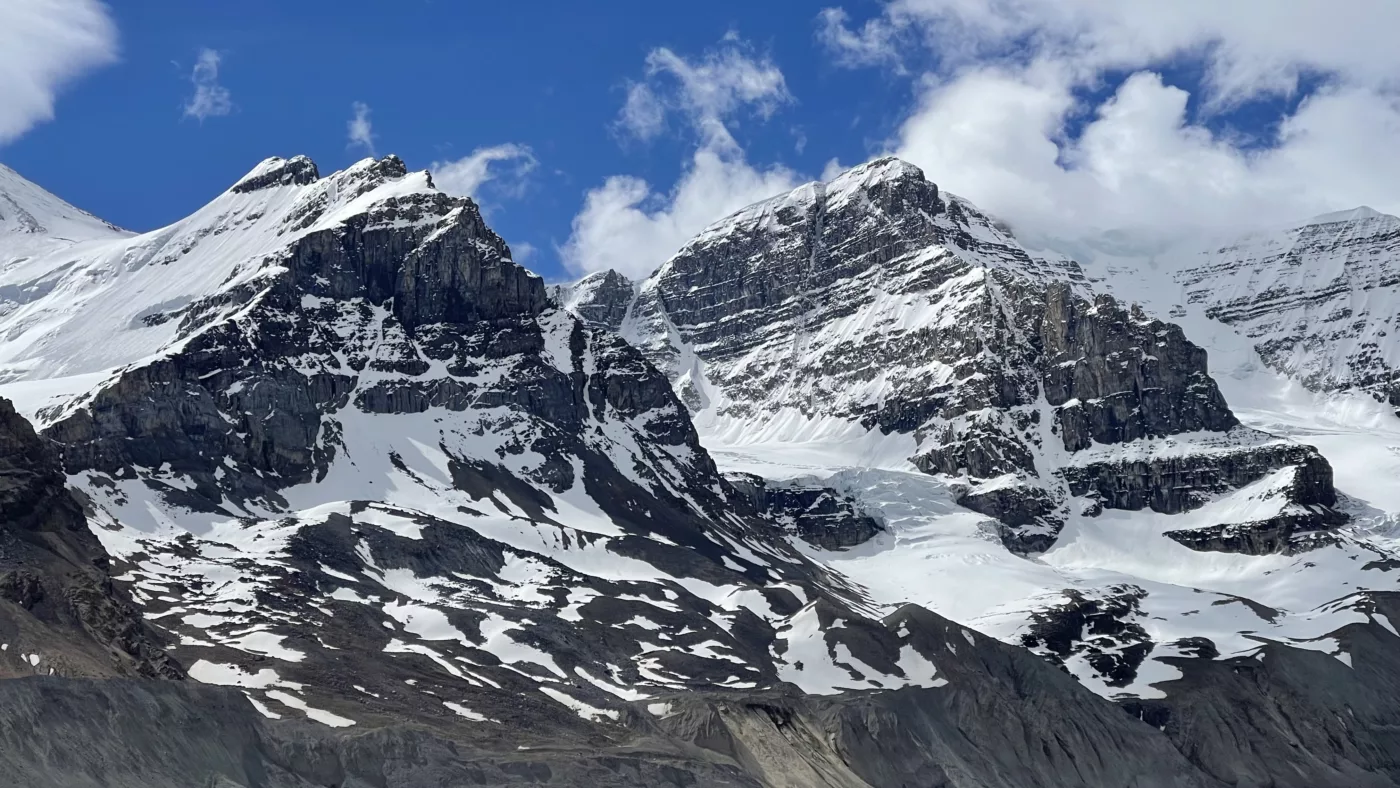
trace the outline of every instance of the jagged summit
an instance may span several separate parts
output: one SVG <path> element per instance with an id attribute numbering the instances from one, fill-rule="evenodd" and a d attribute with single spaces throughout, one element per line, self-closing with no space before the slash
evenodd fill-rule
<path id="1" fill-rule="evenodd" d="M 615 331 L 620 329 L 636 293 L 637 283 L 611 269 L 592 273 L 574 282 L 551 286 L 551 295 L 558 304 L 586 321 Z"/>
<path id="2" fill-rule="evenodd" d="M 136 236 L 119 235 L 87 244 L 80 256 L 57 252 L 34 255 L 0 274 L 0 284 L 30 295 L 18 300 L 6 317 L 16 327 L 0 340 L 0 380 L 44 379 L 99 372 L 159 355 L 239 312 L 249 297 L 281 282 L 310 297 L 342 297 L 363 287 L 376 303 L 391 300 L 401 319 L 410 322 L 521 308 L 539 312 L 545 301 L 542 279 L 512 263 L 506 243 L 486 227 L 474 202 L 435 190 L 426 171 L 409 172 L 400 158 L 389 156 L 360 162 L 321 178 L 309 158 L 269 159 L 197 212 L 169 226 Z M 368 252 L 374 265 L 329 269 L 322 264 L 348 238 L 374 238 L 397 230 L 424 246 L 415 253 L 398 245 Z M 428 262 L 429 249 L 450 250 L 451 266 Z M 321 244 L 314 260 L 294 260 L 298 248 Z"/>
<path id="3" fill-rule="evenodd" d="M 243 193 L 251 192 L 272 186 L 293 185 L 307 185 L 319 179 L 319 172 L 314 162 L 307 156 L 299 155 L 289 159 L 271 157 L 262 161 L 231 187 L 231 191 Z"/>

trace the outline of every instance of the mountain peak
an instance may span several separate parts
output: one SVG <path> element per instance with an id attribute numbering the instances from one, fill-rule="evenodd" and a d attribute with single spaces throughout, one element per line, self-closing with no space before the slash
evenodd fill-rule
<path id="1" fill-rule="evenodd" d="M 1354 222 L 1388 218 L 1392 219 L 1397 218 L 1363 205 L 1355 208 L 1327 213 L 1316 216 L 1305 222 L 1305 226 Z"/>
<path id="2" fill-rule="evenodd" d="M 868 187 L 878 182 L 905 180 L 926 181 L 927 179 L 922 169 L 906 161 L 894 156 L 884 156 L 851 168 L 826 183 L 829 190 L 837 189 L 845 185 Z"/>
<path id="3" fill-rule="evenodd" d="M 11 168 L 0 163 L 0 236 L 23 237 L 27 236 L 42 244 L 53 242 L 68 243 L 120 236 L 125 231 L 72 205 L 25 178 Z M 6 252 L 32 253 L 33 250 L 8 248 L 12 245 L 7 243 Z M 29 246 L 21 240 L 20 246 Z"/>
<path id="4" fill-rule="evenodd" d="M 248 193 L 275 186 L 292 185 L 307 185 L 319 179 L 319 172 L 314 162 L 304 154 L 290 158 L 272 157 L 265 159 L 231 187 L 231 191 L 238 193 Z"/>

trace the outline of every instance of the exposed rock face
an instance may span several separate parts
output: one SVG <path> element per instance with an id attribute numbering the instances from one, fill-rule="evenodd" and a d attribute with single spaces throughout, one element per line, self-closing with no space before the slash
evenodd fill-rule
<path id="1" fill-rule="evenodd" d="M 1024 642 L 1050 661 L 912 605 L 896 610 L 814 556 L 846 560 L 893 549 L 913 507 L 882 509 L 880 522 L 825 485 L 720 475 L 688 412 L 764 430 L 769 417 L 829 418 L 911 438 L 915 460 L 937 476 L 899 471 L 998 516 L 1011 546 L 1045 550 L 1065 514 L 1116 509 L 1202 512 L 1206 496 L 1228 493 L 1251 518 L 1170 537 L 1214 550 L 1295 550 L 1336 521 L 1329 467 L 1308 449 L 1239 428 L 1204 371 L 1204 355 L 1171 327 L 1091 294 L 1072 263 L 1030 256 L 999 226 L 899 162 L 884 161 L 753 209 L 705 234 L 642 288 L 602 274 L 579 299 L 523 270 L 469 200 L 449 198 L 390 156 L 321 178 L 308 159 L 269 160 L 190 219 L 149 235 L 105 241 L 0 270 L 0 378 L 41 381 L 56 392 L 33 410 L 69 476 L 14 413 L 0 409 L 0 504 L 8 529 L 0 529 L 0 637 L 23 647 L 13 664 L 68 675 L 181 675 L 99 563 L 104 543 L 134 599 L 197 682 L 85 682 L 36 677 L 0 685 L 0 770 L 37 786 L 581 785 L 618 786 L 1216 786 L 1391 774 L 1381 737 L 1344 738 L 1347 712 L 1318 693 L 1288 693 L 1290 676 L 1228 692 L 1290 718 L 1329 717 L 1301 738 L 1274 719 L 1189 696 L 1128 714 L 1092 691 L 1125 686 L 1161 657 L 1212 660 L 1221 652 L 1210 640 L 1152 641 L 1153 597 L 1137 586 L 1056 595 Z M 946 495 L 947 528 L 915 539 L 988 529 Z M 1271 756 L 1231 762 L 1215 745 L 1223 731 Z M 1366 723 L 1386 726 L 1400 691 L 1382 682 Z M 1007 552 L 979 535 L 970 562 Z M 1304 678 L 1327 684 L 1337 679 L 1317 664 Z"/>
<path id="2" fill-rule="evenodd" d="M 316 726 L 263 719 L 233 689 L 133 682 L 62 682 L 35 678 L 0 685 L 0 729 L 8 733 L 0 764 L 27 787 L 200 785 L 295 787 L 329 785 L 391 784 L 408 788 L 444 785 L 590 785 L 641 788 L 702 785 L 825 788 L 943 784 L 971 788 L 1016 788 L 1027 785 L 1082 787 L 1128 784 L 1154 788 L 1202 788 L 1218 786 L 1183 757 L 1162 734 L 1089 693 L 1067 676 L 1022 650 L 982 637 L 913 607 L 895 615 L 882 628 L 920 632 L 910 651 L 940 655 L 949 677 L 947 686 L 825 697 L 804 695 L 785 688 L 756 691 L 695 691 L 666 699 L 659 714 L 636 704 L 627 713 L 628 730 L 599 731 L 588 743 L 551 742 L 549 746 L 518 749 L 516 742 L 547 732 L 521 708 L 501 716 L 513 736 L 497 739 L 483 726 L 460 731 L 452 742 L 420 729 L 391 726 L 369 732 L 336 732 Z M 70 754 L 57 762 L 47 757 L 56 744 Z"/>
<path id="3" fill-rule="evenodd" d="M 880 525 L 872 518 L 860 512 L 850 500 L 829 489 L 818 486 L 775 482 L 750 474 L 727 474 L 726 478 L 761 513 L 770 518 L 780 527 L 808 543 L 829 550 L 836 550 L 863 544 L 881 531 Z"/>
<path id="4" fill-rule="evenodd" d="M 1068 286 L 1056 284 L 1048 288 L 1044 314 L 1040 321 L 1043 358 L 1039 361 L 1046 400 L 1056 410 L 1059 431 L 1066 450 L 1072 452 L 1090 448 L 1094 444 L 1118 444 L 1194 431 L 1226 432 L 1240 425 L 1206 371 L 1206 352 L 1188 341 L 1179 327 L 1147 318 L 1140 309 L 1124 310 L 1113 298 L 1100 295 L 1090 303 L 1075 297 Z M 1140 508 L 1142 506 L 1109 504 L 1114 508 Z"/>
<path id="5" fill-rule="evenodd" d="M 1069 602 L 1044 610 L 1036 615 L 1030 629 L 1021 639 L 1022 645 L 1059 663 L 1072 654 L 1082 655 L 1099 680 L 1109 687 L 1124 687 L 1136 678 L 1138 670 L 1153 648 L 1153 642 L 1138 619 L 1142 617 L 1140 605 L 1147 593 L 1139 587 L 1119 586 L 1096 598 L 1089 598 L 1071 589 L 1066 591 Z"/>
<path id="6" fill-rule="evenodd" d="M 1095 497 L 1109 508 L 1133 510 L 1147 509 L 1168 514 L 1193 510 L 1210 495 L 1243 487 L 1286 468 L 1291 482 L 1274 497 L 1301 507 L 1316 507 L 1320 516 L 1331 517 L 1337 501 L 1331 466 L 1312 447 L 1263 439 L 1257 432 L 1237 431 L 1195 441 L 1196 452 L 1186 453 L 1177 441 L 1162 442 L 1140 455 L 1089 457 L 1066 468 L 1063 473 L 1072 495 Z"/>
<path id="7" fill-rule="evenodd" d="M 1161 686 L 1167 691 L 1167 699 L 1135 701 L 1127 706 L 1130 713 L 1163 730 L 1200 769 L 1225 785 L 1268 784 L 1289 788 L 1323 785 L 1392 786 L 1400 782 L 1400 741 L 1397 737 L 1397 710 L 1391 699 L 1400 686 L 1400 639 L 1374 616 L 1391 622 L 1400 612 L 1393 593 L 1369 595 L 1374 617 L 1367 623 L 1352 624 L 1306 650 L 1263 642 L 1257 655 L 1214 660 L 1181 658 L 1170 660 L 1185 675 Z M 1197 734 L 1204 726 L 1217 732 L 1206 738 Z"/>
<path id="8" fill-rule="evenodd" d="M 115 586 L 108 572 L 108 556 L 89 529 L 81 506 L 71 493 L 51 451 L 7 400 L 0 399 L 0 643 L 0 676 L 55 674 L 67 676 L 138 676 L 179 678 L 183 671 L 162 650 L 159 638 L 144 624 L 126 594 Z"/>
<path id="9" fill-rule="evenodd" d="M 119 362 L 93 387 L 44 408 L 45 426 L 145 612 L 180 637 L 178 652 L 194 679 L 243 687 L 267 712 L 353 727 L 411 721 L 455 736 L 465 729 L 518 746 L 525 730 L 538 730 L 536 744 L 581 745 L 632 723 L 635 701 L 684 692 L 784 687 L 820 694 L 936 685 L 935 669 L 910 669 L 909 639 L 862 612 L 850 586 L 805 558 L 786 539 L 774 506 L 798 506 L 813 539 L 832 545 L 861 538 L 871 521 L 820 495 L 760 506 L 721 477 L 666 378 L 615 333 L 588 324 L 551 303 L 541 280 L 517 265 L 470 200 L 449 198 L 392 156 L 309 182 L 310 165 L 271 160 L 184 224 L 112 247 L 46 276 L 69 277 L 78 302 L 199 284 L 203 291 L 92 316 L 107 321 L 124 356 L 81 355 L 72 364 Z M 72 306 L 40 301 L 48 350 L 92 328 L 65 316 Z M 99 294 L 81 290 L 96 270 L 107 275 Z M 837 666 L 844 653 L 857 654 L 865 668 Z"/>
<path id="10" fill-rule="evenodd" d="M 1328 463 L 1310 447 L 1274 442 L 1240 427 L 1207 371 L 1206 353 L 1175 327 L 1092 291 L 1075 262 L 1028 253 L 1001 225 L 958 198 L 942 194 L 917 168 L 894 159 L 883 159 L 746 209 L 704 231 L 641 285 L 620 330 L 669 376 L 682 401 L 717 432 L 744 431 L 743 425 L 853 423 L 871 431 L 912 434 L 919 445 L 911 459 L 921 470 L 963 479 L 962 504 L 1001 521 L 1008 546 L 1031 552 L 1046 549 L 1070 512 L 1146 508 L 1172 513 L 1193 509 L 1215 494 L 1257 481 L 1280 468 L 1299 467 L 1307 480 L 1293 504 L 1332 506 Z M 618 315 L 617 290 L 591 286 L 573 290 L 574 311 Z M 1329 509 L 1311 524 L 1321 528 L 1338 522 Z"/>
<path id="11" fill-rule="evenodd" d="M 561 306 L 577 315 L 587 323 L 614 331 L 620 330 L 635 297 L 636 284 L 623 275 L 611 270 L 588 275 L 574 283 L 553 286 L 551 295 Z"/>
<path id="12" fill-rule="evenodd" d="M 1282 232 L 1256 233 L 1205 252 L 1176 275 L 1187 304 L 1201 306 L 1207 316 L 1231 326 L 1253 340 L 1264 363 L 1318 391 L 1361 390 L 1400 408 L 1400 344 L 1394 341 L 1400 292 L 1400 220 L 1365 207 L 1319 217 Z"/>

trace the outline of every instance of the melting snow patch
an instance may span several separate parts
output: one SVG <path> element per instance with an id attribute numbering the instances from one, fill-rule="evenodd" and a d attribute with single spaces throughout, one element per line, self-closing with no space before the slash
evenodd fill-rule
<path id="1" fill-rule="evenodd" d="M 255 697 L 252 694 L 245 691 L 244 694 L 257 711 L 266 718 L 275 719 L 281 719 L 282 715 L 272 711 Z"/>
<path id="2" fill-rule="evenodd" d="M 426 656 L 456 678 L 465 678 L 462 671 L 442 656 L 428 647 L 417 644 L 408 644 L 394 638 L 383 650 L 387 653 L 414 653 Z"/>
<path id="3" fill-rule="evenodd" d="M 459 716 L 475 722 L 493 722 L 499 724 L 498 720 L 491 719 L 464 706 L 450 701 L 444 701 L 443 705 Z"/>
<path id="4" fill-rule="evenodd" d="M 548 687 L 539 687 L 540 691 L 557 702 L 571 709 L 585 720 L 596 721 L 603 717 L 615 720 L 619 719 L 619 712 L 614 710 L 600 709 L 584 703 L 558 690 Z"/>
<path id="5" fill-rule="evenodd" d="M 935 688 L 948 685 L 947 680 L 938 676 L 936 666 L 911 646 L 906 644 L 901 649 L 897 665 L 904 674 L 908 682 L 914 686 Z"/>
<path id="6" fill-rule="evenodd" d="M 470 646 L 464 634 L 452 625 L 445 614 L 439 610 L 416 604 L 403 604 L 392 602 L 384 606 L 383 611 L 401 623 L 405 630 L 425 640 L 454 640 Z"/>
<path id="7" fill-rule="evenodd" d="M 354 720 L 338 716 L 328 711 L 313 708 L 300 698 L 280 690 L 270 690 L 266 692 L 267 697 L 278 701 L 289 707 L 302 711 L 307 718 L 330 727 L 348 727 L 356 724 Z"/>
<path id="8" fill-rule="evenodd" d="M 281 646 L 284 636 L 261 630 L 248 633 L 229 640 L 223 641 L 223 645 L 252 653 L 271 657 L 289 662 L 299 662 L 305 659 L 305 653 Z"/>
<path id="9" fill-rule="evenodd" d="M 596 687 L 623 700 L 631 702 L 647 699 L 652 696 L 637 690 L 616 685 L 594 677 L 581 667 L 575 667 L 575 673 Z"/>
<path id="10" fill-rule="evenodd" d="M 259 689 L 276 686 L 288 686 L 300 689 L 300 685 L 282 681 L 276 671 L 268 668 L 261 669 L 256 673 L 249 673 L 239 666 L 230 664 L 213 663 L 202 659 L 195 662 L 187 671 L 190 678 L 202 683 L 225 686 L 234 686 Z"/>

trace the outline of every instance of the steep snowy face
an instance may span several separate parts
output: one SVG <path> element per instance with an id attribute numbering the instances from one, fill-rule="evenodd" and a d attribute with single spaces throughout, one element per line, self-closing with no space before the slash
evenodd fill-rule
<path id="1" fill-rule="evenodd" d="M 895 159 L 882 159 L 741 211 L 704 231 L 642 284 L 620 330 L 669 376 L 704 432 L 722 445 L 800 439 L 831 432 L 908 436 L 898 460 L 960 480 L 963 504 L 999 519 L 1018 548 L 1044 550 L 1069 513 L 1106 507 L 1178 512 L 1197 507 L 1210 495 L 1243 486 L 1279 468 L 1297 464 L 1312 482 L 1293 504 L 1333 506 L 1328 464 L 1315 453 L 1241 429 L 1207 371 L 1206 354 L 1174 326 L 1091 290 L 1077 263 L 1029 253 L 1006 229 L 965 201 L 940 193 L 918 168 Z M 573 294 L 575 312 L 604 310 L 586 297 L 597 289 L 580 284 Z M 1175 439 L 1200 433 L 1220 440 Z"/>
<path id="2" fill-rule="evenodd" d="M 27 180 L 5 165 L 0 164 L 0 271 L 23 258 L 87 241 L 117 238 L 129 234 L 71 205 Z"/>
<path id="3" fill-rule="evenodd" d="M 1205 252 L 1191 260 L 1175 275 L 1186 304 L 1203 307 L 1206 316 L 1230 326 L 1250 339 L 1265 365 L 1301 381 L 1312 390 L 1326 392 L 1360 390 L 1400 408 L 1400 343 L 1393 340 L 1400 308 L 1400 219 L 1364 207 L 1319 217 L 1281 232 L 1257 233 Z"/>

